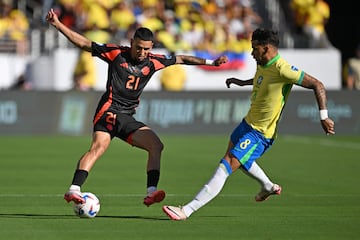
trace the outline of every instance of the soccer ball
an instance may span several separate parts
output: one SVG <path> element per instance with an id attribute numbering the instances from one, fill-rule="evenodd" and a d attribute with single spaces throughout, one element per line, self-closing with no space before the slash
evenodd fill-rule
<path id="1" fill-rule="evenodd" d="M 84 197 L 85 203 L 81 204 L 74 203 L 73 209 L 76 215 L 83 218 L 93 218 L 99 213 L 100 209 L 100 202 L 96 195 L 90 192 L 86 192 L 82 193 L 82 195 L 83 199 Z"/>

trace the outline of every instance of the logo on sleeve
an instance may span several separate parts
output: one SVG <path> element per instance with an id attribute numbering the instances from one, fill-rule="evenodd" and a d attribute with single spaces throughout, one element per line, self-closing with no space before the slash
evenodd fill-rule
<path id="1" fill-rule="evenodd" d="M 296 71 L 298 71 L 298 68 L 294 66 L 291 66 L 291 70 Z"/>

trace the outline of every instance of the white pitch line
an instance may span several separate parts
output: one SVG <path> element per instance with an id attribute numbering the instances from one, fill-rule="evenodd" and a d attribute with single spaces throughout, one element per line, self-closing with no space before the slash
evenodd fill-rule
<path id="1" fill-rule="evenodd" d="M 29 194 L 13 193 L 5 194 L 7 193 L 2 193 L 1 195 L 0 193 L 0 198 L 12 197 L 23 198 L 27 197 L 46 198 L 62 197 L 64 195 L 62 194 Z M 302 197 L 337 197 L 341 196 L 348 197 L 356 197 L 360 196 L 360 192 L 359 194 L 346 194 L 341 193 L 337 194 L 288 194 L 289 196 Z M 106 197 L 126 198 L 137 197 L 142 197 L 145 195 L 141 194 L 99 194 L 99 196 Z M 251 194 L 221 194 L 217 197 L 248 197 L 254 196 Z M 167 196 L 175 197 L 190 197 L 194 195 L 189 194 L 167 194 Z"/>

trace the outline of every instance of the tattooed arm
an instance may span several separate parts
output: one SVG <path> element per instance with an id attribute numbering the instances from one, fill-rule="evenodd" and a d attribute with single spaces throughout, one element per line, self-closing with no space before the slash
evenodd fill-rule
<path id="1" fill-rule="evenodd" d="M 202 58 L 194 56 L 182 55 L 177 55 L 176 58 L 176 64 L 196 65 L 208 65 L 219 66 L 222 64 L 227 62 L 228 60 L 227 56 L 223 55 L 224 56 L 221 56 L 215 60 L 209 60 Z"/>
<path id="2" fill-rule="evenodd" d="M 317 103 L 320 111 L 322 110 L 326 110 L 326 115 L 325 119 L 321 119 L 321 124 L 326 134 L 335 134 L 334 128 L 334 124 L 333 120 L 328 117 L 327 114 L 327 102 L 326 91 L 324 86 L 323 83 L 314 77 L 310 75 L 305 73 L 305 75 L 301 84 L 301 86 L 305 88 L 312 89 L 314 92 Z"/>

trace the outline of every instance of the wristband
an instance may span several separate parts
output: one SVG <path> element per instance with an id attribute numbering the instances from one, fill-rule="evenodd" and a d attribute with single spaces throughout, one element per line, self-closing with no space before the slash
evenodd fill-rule
<path id="1" fill-rule="evenodd" d="M 323 109 L 319 111 L 320 113 L 320 120 L 324 120 L 328 118 L 328 110 L 327 109 Z"/>
<path id="2" fill-rule="evenodd" d="M 214 64 L 214 60 L 212 60 L 206 59 L 205 61 L 205 65 L 209 65 L 213 66 Z"/>

